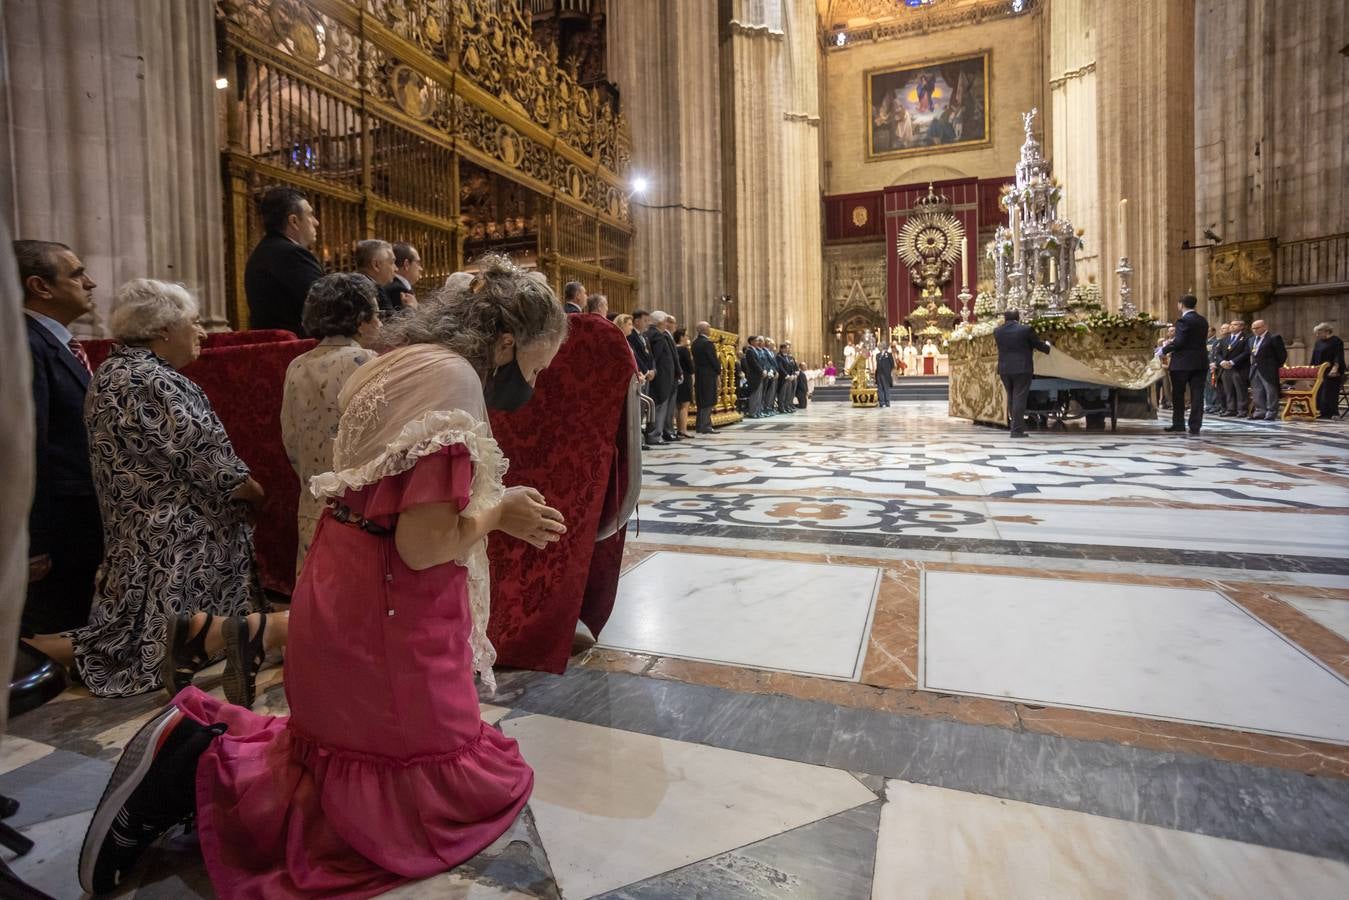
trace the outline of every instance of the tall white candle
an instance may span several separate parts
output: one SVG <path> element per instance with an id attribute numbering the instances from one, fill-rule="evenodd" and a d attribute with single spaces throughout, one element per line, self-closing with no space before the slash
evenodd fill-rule
<path id="1" fill-rule="evenodd" d="M 963 278 L 962 287 L 968 288 L 970 284 L 970 274 L 969 257 L 967 252 L 968 244 L 968 237 L 963 235 L 961 245 L 961 253 L 963 272 Z"/>
<path id="2" fill-rule="evenodd" d="M 1049 274 L 1049 284 L 1057 286 L 1056 269 L 1056 263 L 1054 258 L 1050 257 L 1048 262 Z"/>
<path id="3" fill-rule="evenodd" d="M 1127 212 L 1127 199 L 1121 199 L 1118 208 L 1118 228 L 1120 236 L 1120 255 L 1124 257 L 1128 256 Z"/>
<path id="4" fill-rule="evenodd" d="M 1012 237 L 1014 254 L 1014 262 L 1019 266 L 1021 259 L 1021 247 L 1018 208 L 1014 205 L 1010 212 L 1010 220 Z"/>

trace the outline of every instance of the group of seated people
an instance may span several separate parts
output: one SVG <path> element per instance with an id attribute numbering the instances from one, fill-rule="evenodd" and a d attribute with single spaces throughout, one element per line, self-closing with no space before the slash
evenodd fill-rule
<path id="1" fill-rule="evenodd" d="M 783 341 L 780 348 L 771 337 L 755 335 L 747 338 L 738 360 L 736 377 L 738 402 L 745 417 L 751 419 L 763 418 L 779 414 L 791 414 L 807 406 L 808 386 L 807 373 L 793 356 L 791 342 Z"/>
<path id="2" fill-rule="evenodd" d="M 392 264 L 382 247 L 371 258 L 378 271 L 308 276 L 304 235 L 318 225 L 303 197 L 269 191 L 263 203 L 284 202 L 249 265 L 249 300 L 259 323 L 319 339 L 287 371 L 281 425 L 286 451 L 303 484 L 296 588 L 289 610 L 271 609 L 253 561 L 253 522 L 264 492 L 237 454 L 204 391 L 181 371 L 199 356 L 204 337 L 197 300 L 183 286 L 141 277 L 118 288 L 108 324 L 115 346 L 96 371 L 69 326 L 92 310 L 95 285 L 76 253 L 62 243 L 15 241 L 33 371 L 37 474 L 30 520 L 29 584 L 20 637 L 27 648 L 65 666 L 96 697 L 123 697 L 163 688 L 174 700 L 132 739 L 92 821 L 80 863 L 80 882 L 93 894 L 114 890 L 149 845 L 168 829 L 196 816 L 211 877 L 222 894 L 368 893 L 453 867 L 491 843 L 509 826 L 528 798 L 533 776 L 512 741 L 480 722 L 475 675 L 489 682 L 494 653 L 486 637 L 489 577 L 485 538 L 494 531 L 544 550 L 568 529 L 560 514 L 533 487 L 503 487 L 504 459 L 492 436 L 486 411 L 519 409 L 568 334 L 565 308 L 542 277 L 490 256 L 422 304 L 406 289 L 394 307 L 379 281 Z M 268 653 L 285 648 L 290 719 L 252 715 L 257 675 Z M 201 668 L 224 657 L 224 703 L 191 686 Z M 299 312 L 270 307 L 304 282 Z M 256 839 L 260 826 L 278 837 L 263 846 Z"/>
<path id="3" fill-rule="evenodd" d="M 1208 367 L 1203 400 L 1205 412 L 1222 417 L 1272 421 L 1280 420 L 1283 388 L 1279 370 L 1288 364 L 1289 353 L 1281 335 L 1271 332 L 1264 320 L 1253 320 L 1248 329 L 1244 319 L 1236 319 L 1209 329 L 1207 344 Z M 1309 362 L 1313 366 L 1329 364 L 1317 395 L 1317 418 L 1324 420 L 1336 418 L 1345 372 L 1344 344 L 1327 321 L 1314 327 L 1315 341 Z M 1162 409 L 1172 409 L 1173 395 L 1171 378 L 1163 378 L 1158 384 L 1157 404 Z M 1171 359 L 1162 350 L 1176 338 L 1173 324 L 1158 342 L 1156 356 L 1168 367 Z"/>

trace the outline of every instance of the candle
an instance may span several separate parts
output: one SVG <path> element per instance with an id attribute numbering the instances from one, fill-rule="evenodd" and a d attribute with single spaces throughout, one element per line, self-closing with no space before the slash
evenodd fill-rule
<path id="1" fill-rule="evenodd" d="M 1021 246 L 1018 209 L 1014 205 L 1010 212 L 1010 218 L 1012 238 L 1014 254 L 1014 262 L 1019 266 L 1021 259 Z"/>
<path id="2" fill-rule="evenodd" d="M 969 266 L 969 259 L 967 251 L 968 242 L 968 238 L 963 236 L 961 244 L 961 254 L 963 270 L 963 278 L 962 287 L 968 287 L 970 283 Z"/>
<path id="3" fill-rule="evenodd" d="M 1121 199 L 1118 208 L 1118 223 L 1120 254 L 1123 258 L 1128 256 L 1127 219 L 1127 199 Z"/>
<path id="4" fill-rule="evenodd" d="M 1056 269 L 1056 263 L 1054 258 L 1050 257 L 1049 262 L 1049 284 L 1057 286 Z"/>

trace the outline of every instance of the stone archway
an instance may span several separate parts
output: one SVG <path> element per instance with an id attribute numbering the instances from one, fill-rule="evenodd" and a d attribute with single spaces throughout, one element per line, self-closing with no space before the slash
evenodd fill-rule
<path id="1" fill-rule="evenodd" d="M 826 342 L 827 352 L 841 369 L 843 362 L 843 350 L 850 338 L 856 343 L 860 344 L 864 332 L 869 329 L 881 340 L 880 336 L 886 332 L 886 323 L 884 315 L 870 305 L 850 305 L 836 312 L 829 324 L 829 334 Z"/>

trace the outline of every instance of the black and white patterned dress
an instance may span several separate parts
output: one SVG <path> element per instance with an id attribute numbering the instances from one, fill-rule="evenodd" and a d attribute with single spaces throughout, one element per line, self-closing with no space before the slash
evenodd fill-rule
<path id="1" fill-rule="evenodd" d="M 228 497 L 249 475 L 202 389 L 144 347 L 117 347 L 96 372 L 89 387 L 85 410 L 93 476 L 104 522 L 105 554 L 88 626 L 70 633 L 83 683 L 97 696 L 127 696 L 158 688 L 167 614 L 203 611 L 219 615 L 247 614 L 259 596 L 252 547 L 252 528 L 245 518 L 245 505 Z"/>

